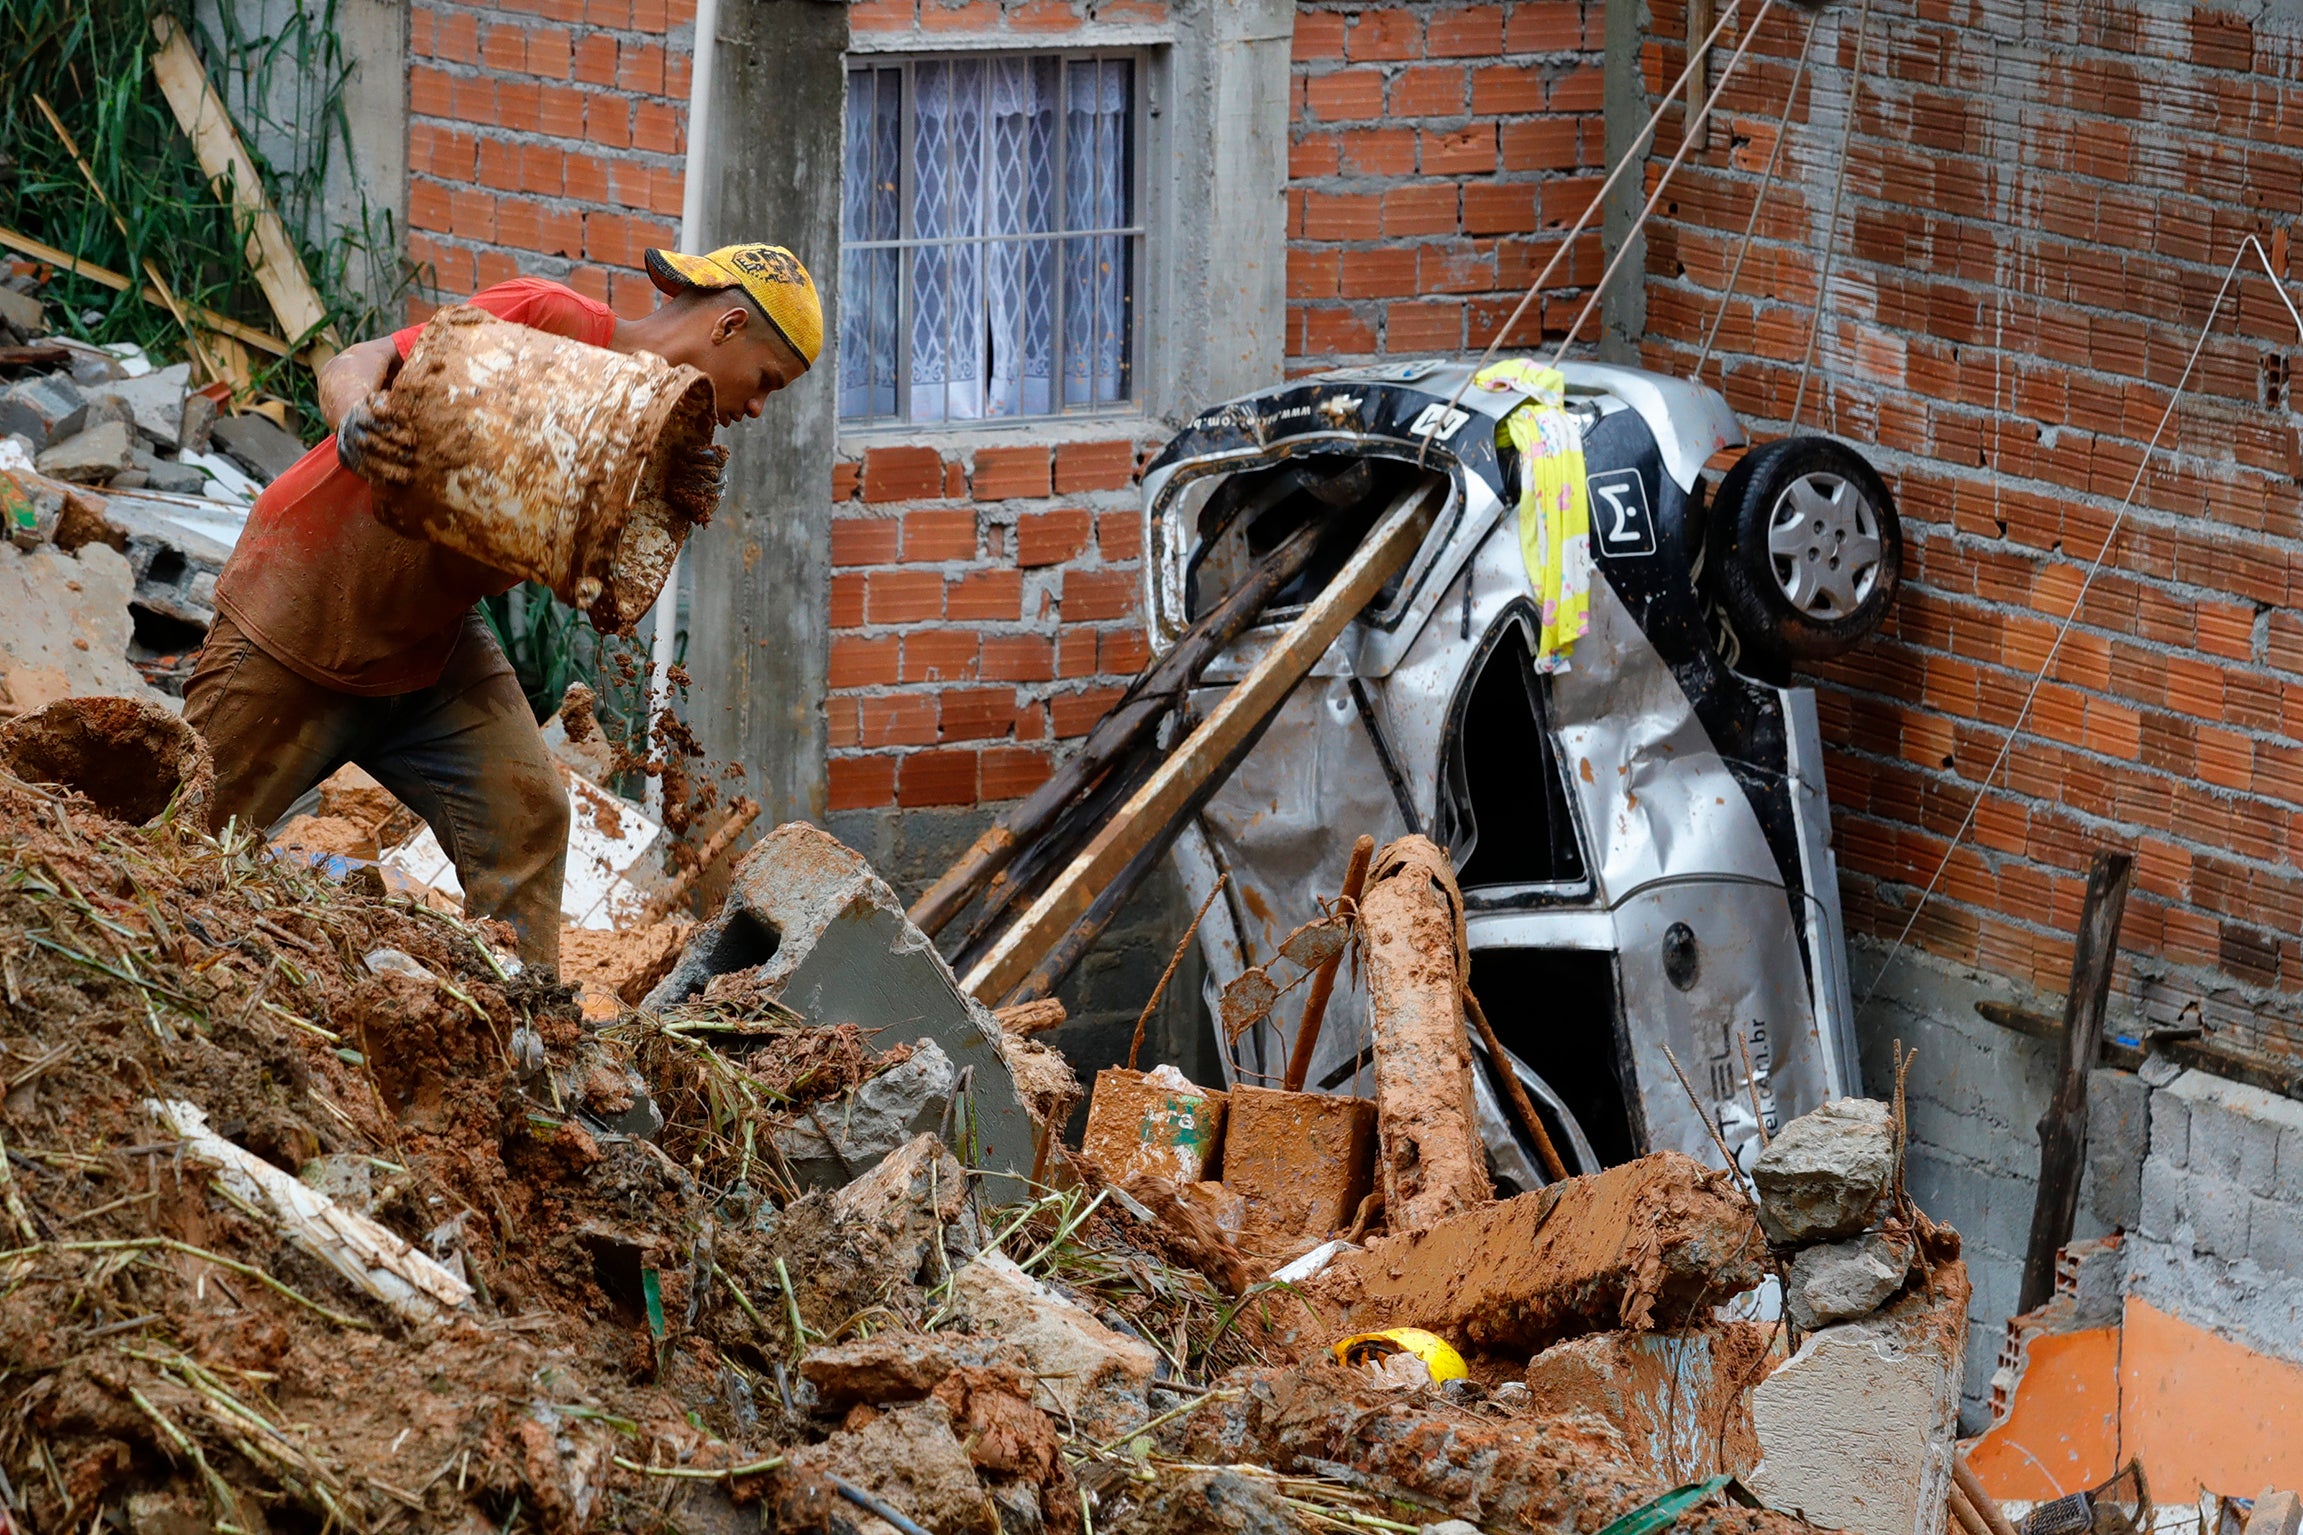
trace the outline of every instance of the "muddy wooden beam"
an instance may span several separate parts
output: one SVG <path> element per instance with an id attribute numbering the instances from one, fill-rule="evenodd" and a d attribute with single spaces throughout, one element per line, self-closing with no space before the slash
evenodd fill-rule
<path id="1" fill-rule="evenodd" d="M 1427 838 L 1411 835 L 1388 844 L 1376 858 L 1359 911 L 1373 1043 L 1382 1178 L 1387 1222 L 1394 1231 L 1412 1231 L 1485 1203 L 1493 1196 L 1478 1130 L 1470 1054 L 1461 1004 L 1463 984 L 1459 952 L 1461 900 L 1447 855 Z"/>
<path id="2" fill-rule="evenodd" d="M 978 891 L 1016 859 L 1020 850 L 1048 833 L 1066 807 L 1097 784 L 1196 683 L 1208 664 L 1259 618 L 1273 595 L 1300 573 L 1316 550 L 1323 525 L 1314 521 L 1270 551 L 1222 601 L 1194 622 L 1175 644 L 1140 673 L 1120 702 L 1097 723 L 1076 753 L 1054 775 L 987 829 L 911 908 L 909 918 L 931 936 L 938 934 Z"/>
<path id="3" fill-rule="evenodd" d="M 1085 914 L 1102 888 L 1180 815 L 1237 744 L 1264 723 L 1344 629 L 1412 557 L 1445 497 L 1440 487 L 1426 483 L 1406 493 L 1389 510 L 1318 597 L 1116 815 L 968 973 L 963 987 L 979 1000 L 1006 997 L 1051 945 Z"/>
<path id="4" fill-rule="evenodd" d="M 1375 1238 L 1364 1252 L 1345 1253 L 1302 1288 L 1332 1337 L 1399 1326 L 1419 1326 L 1482 1349 L 1530 1354 L 1561 1338 L 1596 1331 L 1674 1329 L 1760 1282 L 1766 1250 L 1749 1202 L 1727 1172 L 1710 1170 L 1679 1152 L 1663 1152 L 1453 1216 L 1423 1230 Z"/>

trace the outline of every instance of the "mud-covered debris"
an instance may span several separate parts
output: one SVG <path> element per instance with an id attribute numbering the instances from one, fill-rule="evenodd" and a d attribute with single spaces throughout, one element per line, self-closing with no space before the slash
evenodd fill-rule
<path id="1" fill-rule="evenodd" d="M 1149 1494 L 1103 1522 L 1102 1527 L 1132 1535 L 1199 1535 L 1219 1531 L 1229 1535 L 1301 1535 L 1305 1527 L 1291 1511 L 1271 1478 L 1253 1476 L 1237 1468 L 1195 1468 L 1157 1481 Z"/>
<path id="2" fill-rule="evenodd" d="M 836 1188 L 875 1168 L 884 1157 L 918 1135 L 935 1131 L 947 1122 L 959 1072 L 932 1039 L 922 1038 L 912 1048 L 908 1057 L 833 1100 L 811 1103 L 775 1136 L 777 1148 L 795 1181 L 803 1188 Z"/>
<path id="3" fill-rule="evenodd" d="M 1804 1332 L 1869 1315 L 1901 1289 L 1912 1266 L 1912 1244 L 1906 1235 L 1873 1232 L 1845 1241 L 1821 1244 L 1798 1251 L 1784 1280 L 1784 1301 L 1794 1323 Z"/>
<path id="4" fill-rule="evenodd" d="M 895 1329 L 866 1338 L 813 1348 L 801 1362 L 801 1373 L 815 1388 L 820 1408 L 840 1412 L 857 1403 L 895 1403 L 923 1399 L 952 1371 L 954 1355 L 944 1340 L 933 1335 Z"/>
<path id="5" fill-rule="evenodd" d="M 1227 1093 L 1194 1085 L 1170 1065 L 1143 1072 L 1110 1066 L 1097 1073 L 1080 1154 L 1110 1181 L 1124 1185 L 1146 1176 L 1177 1186 L 1204 1180 L 1222 1145 Z"/>
<path id="6" fill-rule="evenodd" d="M 132 825 L 143 825 L 175 807 L 175 813 L 188 829 L 205 828 L 214 768 L 206 743 L 177 715 L 159 705 L 131 698 L 97 695 L 59 700 L 0 726 L 0 766 L 29 782 L 60 784 L 86 796 L 102 813 Z"/>
<path id="7" fill-rule="evenodd" d="M 1083 1424 L 1092 1433 L 1115 1434 L 1145 1420 L 1142 1394 L 1160 1359 L 1151 1345 L 1118 1333 L 1035 1279 L 1002 1253 L 986 1252 L 958 1272 L 952 1283 L 953 1302 L 977 1332 L 998 1336 L 1024 1350 L 1036 1377 L 1035 1400 L 1042 1408 Z"/>
<path id="8" fill-rule="evenodd" d="M 1760 1283 L 1765 1250 L 1748 1200 L 1727 1173 L 1708 1169 L 1680 1153 L 1665 1152 L 1469 1211 L 1418 1231 L 1371 1239 L 1366 1251 L 1340 1254 L 1303 1292 L 1335 1336 L 1413 1325 L 1486 1349 L 1530 1352 L 1575 1333 L 1678 1325 Z"/>
<path id="9" fill-rule="evenodd" d="M 1546 1416 L 1582 1413 L 1605 1423 L 1621 1437 L 1624 1457 L 1654 1477 L 1676 1479 L 1748 1471 L 1760 1457 L 1749 1408 L 1749 1392 L 1780 1358 L 1781 1329 L 1768 1324 L 1717 1321 L 1707 1317 L 1685 1330 L 1595 1333 L 1555 1344 L 1530 1360 L 1526 1374 L 1527 1402 Z"/>
<path id="10" fill-rule="evenodd" d="M 1889 1190 L 1896 1166 L 1895 1130 L 1888 1106 L 1875 1100 L 1850 1098 L 1834 1101 L 1787 1124 L 1751 1167 L 1758 1194 L 1761 1220 L 1771 1241 L 1786 1246 L 1848 1238 L 1865 1228 Z"/>
<path id="11" fill-rule="evenodd" d="M 836 1513 L 843 1523 L 866 1528 L 868 1516 L 852 1505 L 825 1508 L 821 1483 L 837 1477 L 892 1505 L 898 1512 L 939 1535 L 999 1535 L 1001 1519 L 953 1429 L 949 1413 L 940 1401 L 924 1401 L 877 1412 L 859 1408 L 865 1418 L 853 1430 L 834 1433 L 822 1443 L 794 1450 L 777 1476 L 780 1529 L 820 1529 L 830 1522 L 814 1516 Z"/>

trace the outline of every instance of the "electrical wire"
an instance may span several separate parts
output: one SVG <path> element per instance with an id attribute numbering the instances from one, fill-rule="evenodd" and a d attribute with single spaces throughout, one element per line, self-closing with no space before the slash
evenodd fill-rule
<path id="1" fill-rule="evenodd" d="M 2035 677 L 2031 681 L 2015 719 L 1943 856 L 1858 1007 L 1868 1005 L 1903 949 L 1949 866 L 1974 824 L 1983 801 L 2022 732 L 2037 697 L 2117 539 L 2167 427 L 2188 388 L 2225 299 L 2230 295 L 2249 250 L 2253 251 L 2295 325 L 2299 342 L 2303 342 L 2303 314 L 2288 294 L 2257 237 L 2248 234 L 2235 253 L 2191 349 L 2186 366 L 2139 461 L 2133 479 Z"/>
<path id="2" fill-rule="evenodd" d="M 1831 210 L 1825 228 L 1824 252 L 1798 388 L 1786 435 L 1796 433 L 1816 354 L 1821 322 L 1828 300 L 1829 283 L 1838 248 L 1839 216 L 1845 187 L 1852 134 L 1859 107 L 1872 0 L 1863 0 L 1859 16 L 1856 44 L 1849 80 L 1849 97 L 1840 142 Z"/>
<path id="3" fill-rule="evenodd" d="M 1739 246 L 1738 253 L 1695 362 L 1688 375 L 1690 382 L 1700 382 L 1700 374 L 1709 358 L 1753 244 L 1760 214 L 1776 177 L 1792 117 L 1805 76 L 1814 37 L 1821 15 L 1811 15 L 1778 126 L 1776 137 Z M 1724 364 L 1722 368 L 1722 390 L 1725 384 Z"/>

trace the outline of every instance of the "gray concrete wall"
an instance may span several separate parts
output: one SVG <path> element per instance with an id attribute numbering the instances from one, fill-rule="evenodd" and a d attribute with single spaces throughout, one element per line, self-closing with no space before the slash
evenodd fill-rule
<path id="1" fill-rule="evenodd" d="M 2039 996 L 1997 975 L 1956 967 L 1906 948 L 1856 1017 L 1865 1094 L 1891 1100 L 1894 1088 L 1893 1046 L 1899 1039 L 1915 1056 L 1906 1084 L 1909 1121 L 1908 1183 L 1922 1210 L 1959 1230 L 1973 1286 L 1962 1409 L 1963 1430 L 1974 1433 L 1987 1423 L 1990 1382 L 2008 1319 L 2016 1308 L 2038 1177 L 2038 1121 L 2051 1099 L 2059 1067 L 2060 1043 L 2024 1035 L 1990 1022 L 1975 1011 L 1979 1001 L 2010 1002 L 2060 1018 L 2062 999 Z M 2134 1228 L 2142 1202 L 2144 1159 L 2149 1129 L 2148 1091 L 2135 1074 L 2099 1068 L 2090 1086 L 2089 1156 L 2074 1237 L 2086 1238 Z M 1851 940 L 1852 991 L 1860 999 L 1871 989 L 1887 950 L 1872 939 Z"/>
<path id="2" fill-rule="evenodd" d="M 829 345 L 806 377 L 777 397 L 760 421 L 730 435 L 729 491 L 713 520 L 688 545 L 695 570 L 687 667 L 693 681 L 686 715 L 709 761 L 741 765 L 746 790 L 763 804 L 760 829 L 793 819 L 822 820 L 825 805 L 830 493 L 836 438 L 836 351 Z M 713 95 L 707 109 L 714 174 L 705 192 L 702 249 L 767 232 L 799 256 L 816 280 L 829 325 L 837 322 L 847 8 L 815 0 L 721 0 L 716 40 Z"/>
<path id="3" fill-rule="evenodd" d="M 1637 365 L 1640 361 L 1639 344 L 1645 329 L 1646 299 L 1644 236 L 1631 231 L 1648 190 L 1641 175 L 1627 174 L 1610 193 L 1602 214 L 1603 248 L 1610 261 L 1629 239 L 1637 245 L 1601 303 L 1599 356 L 1611 363 Z M 1618 163 L 1636 141 L 1654 107 L 1642 74 L 1641 57 L 1650 18 L 1647 0 L 1606 0 L 1604 47 L 1604 159 L 1609 168 Z"/>
<path id="4" fill-rule="evenodd" d="M 1101 1067 L 1124 1063 L 1136 1021 L 1191 917 L 1180 882 L 1163 862 L 1057 992 L 1070 1014 L 1062 1028 L 1042 1037 L 1063 1052 L 1086 1086 Z M 835 837 L 864 855 L 907 902 L 915 899 L 991 821 L 989 810 L 924 810 L 836 812 L 824 822 Z M 1200 1001 L 1202 968 L 1195 943 L 1177 970 L 1148 1026 L 1139 1065 L 1171 1063 L 1194 1081 L 1221 1083 L 1213 1032 Z M 964 927 L 965 915 L 944 933 L 941 946 L 949 953 Z M 1084 1105 L 1072 1128 L 1075 1142 L 1084 1116 Z"/>

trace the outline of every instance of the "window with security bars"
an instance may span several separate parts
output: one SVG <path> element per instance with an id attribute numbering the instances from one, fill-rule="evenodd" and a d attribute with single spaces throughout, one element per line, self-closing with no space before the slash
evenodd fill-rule
<path id="1" fill-rule="evenodd" d="M 869 61 L 849 73 L 840 299 L 840 416 L 855 423 L 972 421 L 1113 409 L 1134 398 L 1137 274 L 1141 265 L 1137 144 L 1137 60 L 1132 57 L 1031 54 Z"/>

